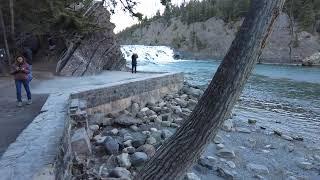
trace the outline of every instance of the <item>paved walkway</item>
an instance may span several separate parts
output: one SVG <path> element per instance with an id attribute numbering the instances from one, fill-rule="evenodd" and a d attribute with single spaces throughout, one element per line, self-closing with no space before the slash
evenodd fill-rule
<path id="1" fill-rule="evenodd" d="M 1 91 L 0 100 L 0 158 L 4 152 L 11 143 L 14 142 L 17 137 L 29 124 L 39 113 L 40 110 L 47 98 L 47 95 L 39 94 L 34 94 L 33 99 L 34 103 L 29 106 L 24 105 L 22 108 L 17 108 L 16 103 L 15 86 L 13 80 L 8 78 L 0 78 L 0 93 Z M 25 93 L 22 94 L 25 96 Z"/>
<path id="2" fill-rule="evenodd" d="M 33 94 L 33 104 L 29 106 L 25 106 L 21 108 L 16 107 L 16 101 L 15 88 L 13 80 L 9 78 L 0 78 L 0 90 L 1 94 L 0 99 L 0 157 L 12 142 L 14 142 L 19 135 L 32 121 L 39 113 L 49 94 L 54 93 L 68 94 L 71 92 L 79 91 L 92 88 L 94 87 L 97 88 L 106 84 L 110 83 L 119 82 L 132 79 L 144 77 L 151 75 L 151 73 L 142 73 L 132 74 L 128 72 L 124 72 L 110 71 L 96 76 L 80 77 L 43 77 L 47 80 L 36 80 L 32 81 L 31 90 Z M 25 95 L 24 91 L 23 93 L 24 97 Z"/>

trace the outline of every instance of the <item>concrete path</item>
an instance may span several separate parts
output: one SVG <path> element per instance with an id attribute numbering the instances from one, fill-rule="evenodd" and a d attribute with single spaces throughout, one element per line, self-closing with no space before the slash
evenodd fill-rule
<path id="1" fill-rule="evenodd" d="M 16 106 L 16 101 L 15 86 L 13 80 L 8 78 L 0 78 L 0 93 L 1 91 L 0 100 L 0 158 L 4 152 L 11 143 L 15 141 L 17 137 L 29 124 L 39 113 L 41 108 L 47 99 L 47 95 L 39 94 L 34 94 L 33 99 L 34 103 L 29 106 L 24 105 L 21 109 Z M 23 93 L 23 94 L 25 98 L 25 93 Z"/>

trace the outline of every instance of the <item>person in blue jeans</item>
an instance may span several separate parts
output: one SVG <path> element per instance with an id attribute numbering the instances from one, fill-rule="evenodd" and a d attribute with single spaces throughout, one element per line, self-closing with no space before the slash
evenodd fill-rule
<path id="1" fill-rule="evenodd" d="M 22 56 L 18 56 L 14 65 L 12 66 L 12 70 L 11 74 L 14 75 L 15 84 L 16 86 L 16 91 L 18 107 L 20 107 L 23 105 L 22 102 L 22 97 L 21 93 L 22 85 L 24 86 L 27 96 L 28 99 L 27 104 L 30 105 L 32 104 L 31 91 L 30 92 L 29 82 L 30 82 L 28 77 L 30 72 L 29 66 L 24 57 Z"/>

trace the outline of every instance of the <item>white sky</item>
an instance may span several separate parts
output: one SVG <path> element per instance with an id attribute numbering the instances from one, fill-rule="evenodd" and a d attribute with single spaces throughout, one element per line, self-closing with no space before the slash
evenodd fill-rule
<path id="1" fill-rule="evenodd" d="M 161 5 L 160 0 L 136 0 L 138 4 L 136 8 L 136 11 L 141 13 L 145 16 L 150 17 L 154 16 L 156 14 L 157 10 L 160 10 L 162 14 L 164 8 L 165 7 Z M 114 30 L 116 33 L 138 22 L 136 18 L 132 18 L 128 12 L 123 12 L 119 7 L 116 11 L 116 14 L 112 15 L 111 18 L 111 22 L 113 22 L 116 26 L 115 30 Z M 172 0 L 172 3 L 178 5 L 176 4 L 180 4 L 185 1 L 186 2 L 190 1 L 188 0 Z"/>

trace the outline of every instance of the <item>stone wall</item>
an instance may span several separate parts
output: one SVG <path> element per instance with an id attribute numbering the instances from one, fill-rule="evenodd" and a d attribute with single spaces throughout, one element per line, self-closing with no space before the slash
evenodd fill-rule
<path id="1" fill-rule="evenodd" d="M 96 112 L 104 112 L 102 113 L 120 111 L 125 109 L 130 106 L 132 101 L 137 102 L 143 105 L 149 102 L 154 102 L 160 99 L 161 97 L 170 92 L 175 92 L 182 88 L 183 82 L 183 74 L 169 73 L 165 75 L 159 75 L 152 78 L 136 79 L 122 83 L 111 84 L 110 86 L 98 89 L 94 89 L 70 95 L 72 99 L 78 98 L 86 101 L 88 106 L 88 113 L 92 114 Z"/>

